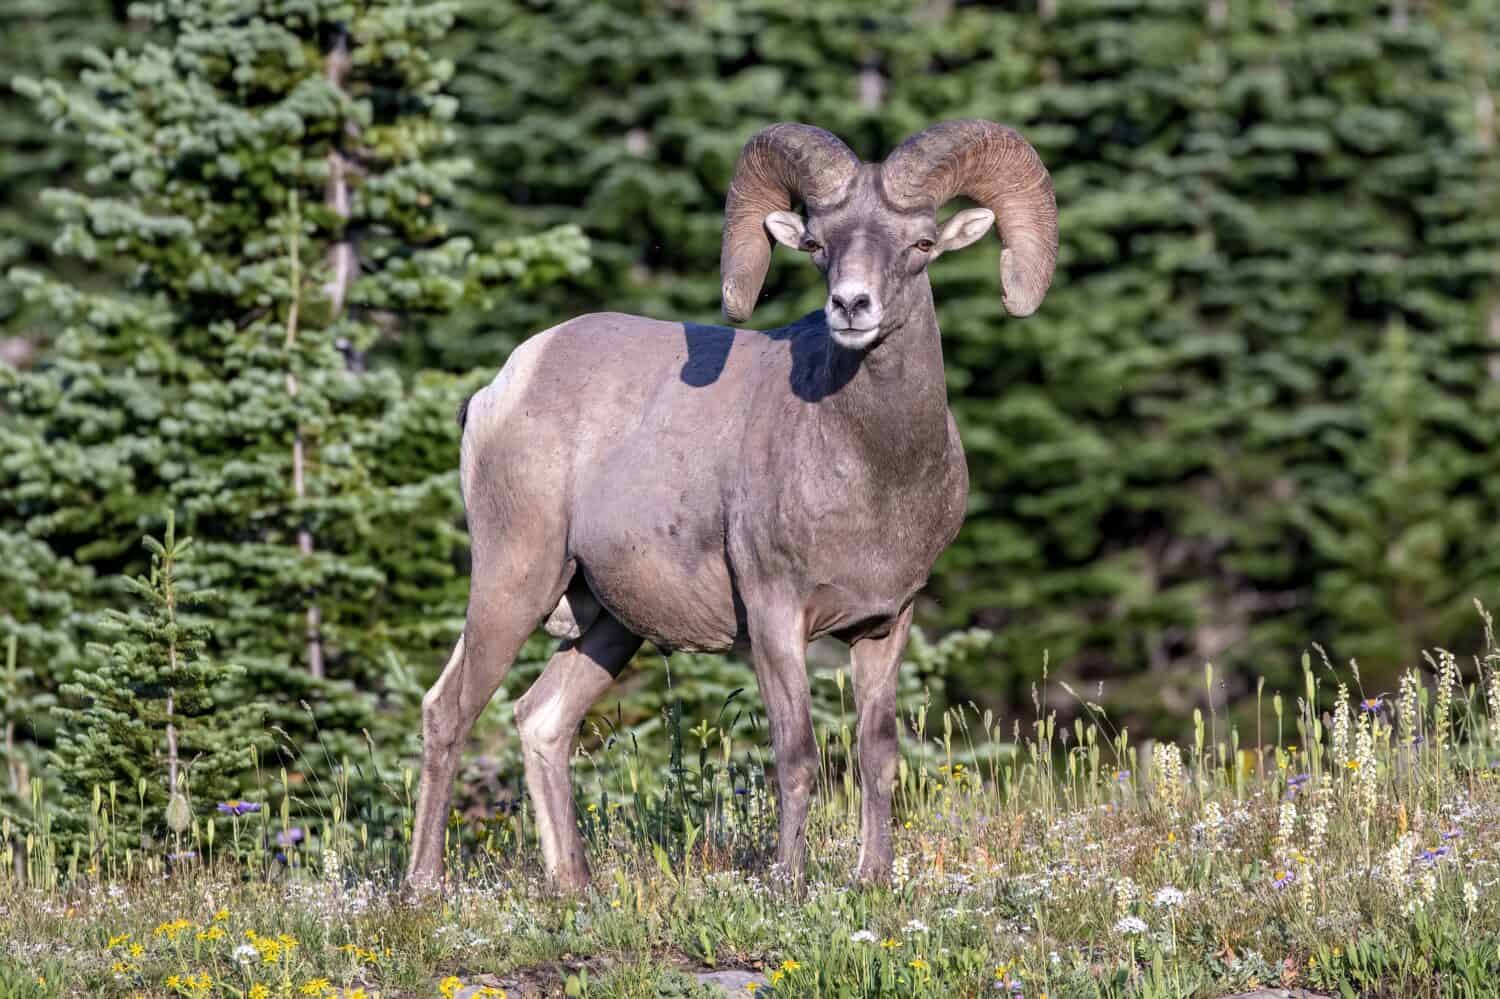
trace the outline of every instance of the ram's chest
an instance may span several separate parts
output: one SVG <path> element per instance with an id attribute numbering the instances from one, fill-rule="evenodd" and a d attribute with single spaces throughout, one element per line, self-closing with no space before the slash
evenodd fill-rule
<path id="1" fill-rule="evenodd" d="M 955 447 L 902 466 L 883 465 L 854 449 L 805 447 L 770 479 L 783 483 L 760 504 L 745 502 L 731 512 L 731 555 L 746 563 L 745 570 L 761 581 L 785 585 L 808 598 L 809 625 L 815 633 L 835 633 L 863 622 L 894 616 L 926 581 L 934 562 L 961 525 L 966 489 L 962 452 Z"/>

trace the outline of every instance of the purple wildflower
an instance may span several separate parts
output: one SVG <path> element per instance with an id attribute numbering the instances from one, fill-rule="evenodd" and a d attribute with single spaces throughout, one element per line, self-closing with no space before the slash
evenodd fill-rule
<path id="1" fill-rule="evenodd" d="M 1449 848 L 1445 846 L 1440 846 L 1436 848 L 1424 850 L 1417 856 L 1419 861 L 1430 865 L 1449 852 Z"/>
<path id="2" fill-rule="evenodd" d="M 294 846 L 303 842 L 305 835 L 304 830 L 300 827 L 291 827 L 278 833 L 276 837 L 277 844 L 283 847 Z"/>
<path id="3" fill-rule="evenodd" d="M 1131 776 L 1131 771 L 1127 769 L 1125 770 L 1121 770 L 1116 773 L 1115 778 L 1118 782 L 1124 782 L 1129 780 Z"/>
<path id="4" fill-rule="evenodd" d="M 1273 887 L 1278 890 L 1284 889 L 1295 880 L 1295 874 L 1291 871 L 1284 871 L 1274 878 L 1273 883 Z"/>
<path id="5" fill-rule="evenodd" d="M 1374 713 L 1379 711 L 1383 706 L 1383 700 L 1384 694 L 1369 698 L 1364 698 L 1360 703 L 1360 710 L 1366 713 Z"/>
<path id="6" fill-rule="evenodd" d="M 236 800 L 221 802 L 217 805 L 218 812 L 238 817 L 260 811 L 262 806 L 258 803 Z"/>
<path id="7" fill-rule="evenodd" d="M 196 851 L 190 850 L 167 854 L 167 859 L 172 862 L 178 862 L 190 860 L 197 857 Z"/>
<path id="8" fill-rule="evenodd" d="M 1454 827 L 1442 833 L 1441 836 L 1442 840 L 1447 841 L 1460 837 L 1462 833 L 1460 829 Z"/>
<path id="9" fill-rule="evenodd" d="M 1309 781 L 1310 777 L 1310 773 L 1299 773 L 1288 778 L 1287 783 L 1290 788 L 1297 788 Z"/>

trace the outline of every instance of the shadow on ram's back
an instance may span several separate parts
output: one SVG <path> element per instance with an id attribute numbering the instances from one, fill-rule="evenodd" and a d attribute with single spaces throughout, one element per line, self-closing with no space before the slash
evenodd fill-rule
<path id="1" fill-rule="evenodd" d="M 745 343 L 749 338 L 763 337 L 778 341 L 789 340 L 792 359 L 790 375 L 792 389 L 799 399 L 814 403 L 838 391 L 852 379 L 865 355 L 859 351 L 840 349 L 828 336 L 823 310 L 818 310 L 785 327 L 765 331 L 747 330 L 688 322 L 683 323 L 687 356 L 680 373 L 681 382 L 694 387 L 705 387 L 716 382 L 724 371 L 728 357 L 736 342 Z"/>

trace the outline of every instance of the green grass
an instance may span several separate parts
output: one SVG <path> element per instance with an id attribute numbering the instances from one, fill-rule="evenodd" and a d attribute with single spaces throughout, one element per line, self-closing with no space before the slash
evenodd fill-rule
<path id="1" fill-rule="evenodd" d="M 514 995 L 705 996 L 688 973 L 711 968 L 762 968 L 775 981 L 756 996 L 1218 996 L 1260 985 L 1291 985 L 1343 996 L 1481 996 L 1500 990 L 1500 894 L 1500 660 L 1494 649 L 1470 667 L 1470 687 L 1452 656 L 1437 655 L 1371 710 L 1362 710 L 1356 672 L 1320 715 L 1317 676 L 1340 683 L 1326 663 L 1307 665 L 1305 690 L 1264 698 L 1258 732 L 1223 731 L 1215 714 L 1196 714 L 1191 744 L 1136 747 L 1095 705 L 1070 700 L 1079 721 L 1062 727 L 1044 701 L 1026 732 L 962 709 L 933 718 L 914 708 L 899 779 L 896 877 L 888 888 L 851 886 L 858 846 L 858 784 L 847 768 L 852 718 L 823 733 L 824 777 L 812 820 L 808 883 L 796 887 L 769 866 L 776 810 L 763 747 L 737 744 L 710 720 L 665 719 L 672 763 L 664 773 L 648 771 L 627 741 L 595 745 L 574 770 L 597 886 L 582 897 L 558 897 L 544 887 L 526 810 L 450 825 L 450 891 L 431 907 L 403 908 L 393 893 L 404 847 L 399 822 L 387 831 L 354 821 L 357 791 L 333 774 L 333 809 L 282 862 L 275 857 L 286 788 L 269 779 L 259 812 L 239 819 L 200 817 L 175 851 L 197 856 L 172 862 L 158 851 L 120 855 L 112 846 L 64 861 L 41 829 L 2 868 L 29 867 L 31 879 L 0 884 L 0 996 L 210 996 L 436 996 L 479 984 Z M 384 788 L 393 815 L 409 815 L 410 775 Z M 93 819 L 98 844 L 108 844 L 109 794 L 101 791 Z"/>

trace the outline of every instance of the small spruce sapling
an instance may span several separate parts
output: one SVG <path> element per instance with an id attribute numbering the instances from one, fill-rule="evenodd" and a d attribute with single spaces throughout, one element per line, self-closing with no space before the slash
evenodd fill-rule
<path id="1" fill-rule="evenodd" d="M 177 576 L 191 549 L 191 539 L 176 537 L 175 518 L 169 512 L 163 539 L 147 536 L 143 542 L 152 555 L 149 575 L 122 578 L 123 589 L 137 604 L 128 611 L 107 609 L 100 612 L 100 627 L 112 638 L 87 649 L 94 666 L 80 669 L 62 689 L 62 704 L 55 710 L 63 729 L 54 760 L 73 801 L 112 801 L 112 815 L 62 816 L 62 825 L 96 824 L 95 843 L 112 849 L 159 846 L 172 834 L 172 851 L 183 852 L 181 836 L 193 823 L 193 816 L 208 816 L 217 801 L 236 798 L 251 761 L 250 747 L 260 739 L 253 708 L 237 704 L 233 696 L 241 669 L 209 656 L 210 629 L 192 612 L 206 610 L 214 595 L 184 587 Z"/>

